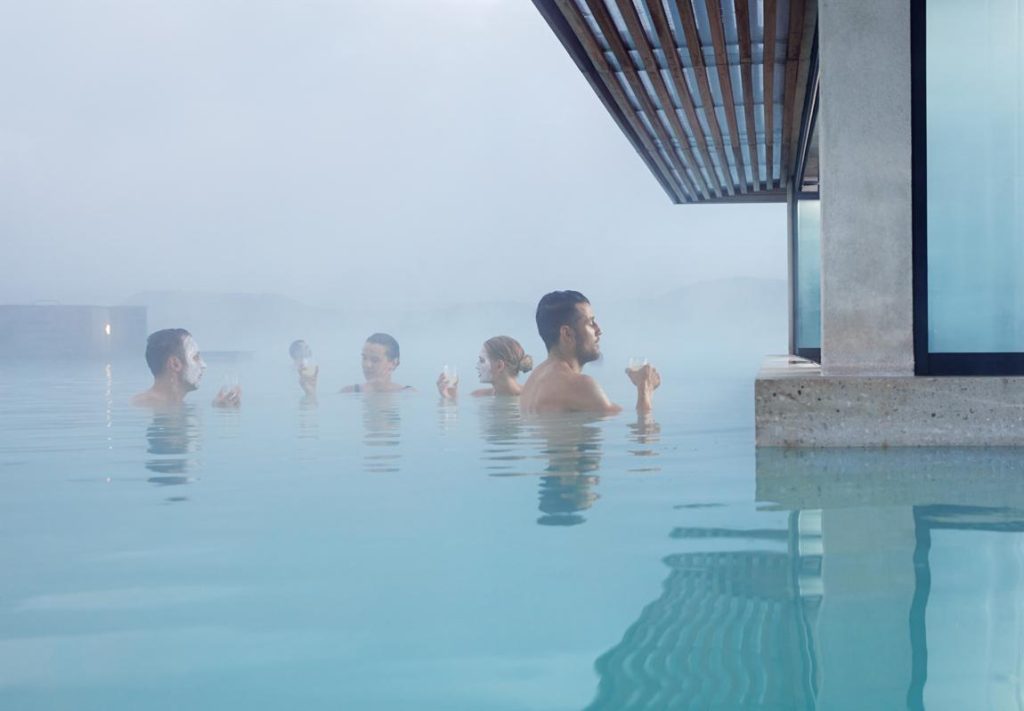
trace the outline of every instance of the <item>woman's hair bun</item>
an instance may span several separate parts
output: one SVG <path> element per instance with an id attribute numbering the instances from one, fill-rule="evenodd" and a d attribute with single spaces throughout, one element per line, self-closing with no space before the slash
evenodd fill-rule
<path id="1" fill-rule="evenodd" d="M 527 354 L 522 356 L 519 362 L 518 369 L 520 373 L 526 373 L 530 371 L 533 367 L 533 360 L 531 356 Z"/>

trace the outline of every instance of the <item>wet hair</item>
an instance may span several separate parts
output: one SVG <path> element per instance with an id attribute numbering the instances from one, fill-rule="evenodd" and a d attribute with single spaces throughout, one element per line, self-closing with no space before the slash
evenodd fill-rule
<path id="1" fill-rule="evenodd" d="M 497 336 L 487 340 L 483 345 L 489 358 L 493 361 L 499 360 L 504 362 L 509 368 L 513 376 L 531 371 L 533 364 L 532 356 L 527 355 L 519 342 L 509 336 Z"/>
<path id="2" fill-rule="evenodd" d="M 568 290 L 550 292 L 541 298 L 536 311 L 536 320 L 539 334 L 549 351 L 559 343 L 560 330 L 563 325 L 569 325 L 575 327 L 578 317 L 577 304 L 591 303 L 581 292 Z"/>
<path id="3" fill-rule="evenodd" d="M 156 331 L 148 336 L 145 357 L 148 366 L 154 376 L 158 376 L 165 370 L 168 359 L 172 356 L 177 356 L 185 361 L 184 345 L 185 338 L 191 336 L 190 332 L 181 328 L 173 328 Z"/>
<path id="4" fill-rule="evenodd" d="M 400 357 L 400 348 L 398 342 L 391 335 L 384 333 L 374 333 L 366 339 L 366 343 L 372 343 L 384 346 L 388 359 L 397 361 Z"/>
<path id="5" fill-rule="evenodd" d="M 289 348 L 289 354 L 292 359 L 298 359 L 304 357 L 308 348 L 308 345 L 303 339 L 293 341 Z"/>

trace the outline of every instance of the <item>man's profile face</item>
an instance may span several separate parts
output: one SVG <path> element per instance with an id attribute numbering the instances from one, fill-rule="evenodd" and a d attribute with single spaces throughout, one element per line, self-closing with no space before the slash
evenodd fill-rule
<path id="1" fill-rule="evenodd" d="M 581 365 L 597 360 L 600 356 L 599 341 L 602 332 L 596 321 L 591 304 L 587 303 L 580 303 L 575 306 L 578 315 L 574 330 L 576 337 L 576 357 Z"/>
<path id="2" fill-rule="evenodd" d="M 197 344 L 192 336 L 186 336 L 182 342 L 182 351 L 184 360 L 180 372 L 181 379 L 187 390 L 196 390 L 198 387 L 207 366 L 202 358 Z"/>

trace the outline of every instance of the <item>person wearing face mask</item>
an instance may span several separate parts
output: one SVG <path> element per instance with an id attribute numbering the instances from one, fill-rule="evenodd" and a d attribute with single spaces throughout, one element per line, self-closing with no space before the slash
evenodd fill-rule
<path id="1" fill-rule="evenodd" d="M 491 386 L 471 391 L 473 397 L 500 396 L 519 396 L 522 388 L 517 379 L 518 374 L 529 372 L 533 366 L 532 358 L 526 354 L 519 342 L 509 336 L 496 336 L 486 341 L 481 350 L 476 367 L 480 382 Z M 458 381 L 451 378 L 446 372 L 442 372 L 437 381 L 437 388 L 442 397 L 447 400 L 455 400 L 457 396 Z"/>
<path id="2" fill-rule="evenodd" d="M 155 331 L 148 337 L 145 358 L 154 378 L 153 385 L 147 390 L 134 396 L 132 401 L 134 405 L 157 408 L 181 405 L 188 393 L 198 388 L 206 368 L 195 340 L 187 330 L 178 328 Z M 222 388 L 212 402 L 215 407 L 238 407 L 240 403 L 241 389 L 237 386 L 230 388 Z"/>
<path id="3" fill-rule="evenodd" d="M 398 366 L 400 362 L 400 350 L 398 342 L 390 335 L 385 333 L 373 333 L 366 341 L 362 349 L 361 362 L 365 383 L 346 386 L 339 392 L 346 393 L 359 393 L 363 392 L 376 393 L 415 390 L 410 386 L 405 386 L 392 382 L 391 378 L 393 372 Z"/>
<path id="4" fill-rule="evenodd" d="M 589 300 L 578 291 L 555 291 L 545 295 L 538 304 L 536 318 L 539 333 L 548 350 L 548 357 L 530 376 L 522 388 L 521 407 L 524 412 L 541 413 L 590 412 L 606 415 L 621 413 L 622 407 L 611 402 L 601 387 L 593 378 L 582 373 L 583 365 L 600 357 L 599 341 L 602 334 Z M 661 383 L 660 373 L 652 366 L 645 364 L 637 369 L 627 368 L 626 374 L 637 389 L 636 411 L 641 414 L 651 412 L 654 391 Z"/>

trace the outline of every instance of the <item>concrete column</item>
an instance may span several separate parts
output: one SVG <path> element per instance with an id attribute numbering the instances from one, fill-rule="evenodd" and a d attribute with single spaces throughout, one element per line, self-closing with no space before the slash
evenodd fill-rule
<path id="1" fill-rule="evenodd" d="M 819 57 L 822 76 L 820 105 L 822 250 L 822 375 L 910 375 L 914 373 L 912 275 L 910 6 L 906 0 L 819 0 Z"/>

